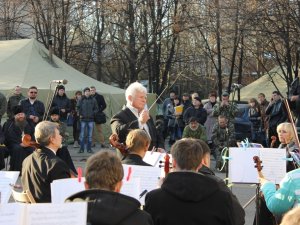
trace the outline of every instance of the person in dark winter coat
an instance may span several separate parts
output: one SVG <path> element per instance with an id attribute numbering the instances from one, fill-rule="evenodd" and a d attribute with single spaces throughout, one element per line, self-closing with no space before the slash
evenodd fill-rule
<path id="1" fill-rule="evenodd" d="M 92 144 L 92 136 L 94 124 L 94 116 L 97 112 L 98 110 L 98 106 L 96 100 L 90 96 L 90 90 L 88 87 L 84 89 L 84 96 L 78 101 L 77 105 L 77 109 L 80 119 L 81 128 L 80 129 L 80 148 L 79 153 L 83 153 L 84 152 L 85 140 L 85 131 L 87 128 L 87 152 L 92 153 L 92 148 L 91 150 Z"/>
<path id="2" fill-rule="evenodd" d="M 38 123 L 43 120 L 43 117 L 45 112 L 45 108 L 44 103 L 38 100 L 37 99 L 38 91 L 37 87 L 33 86 L 30 86 L 27 93 L 29 97 L 20 101 L 19 105 L 21 105 L 23 109 L 27 119 L 31 124 L 35 126 Z"/>
<path id="3" fill-rule="evenodd" d="M 141 129 L 135 129 L 130 131 L 126 138 L 126 145 L 128 153 L 122 158 L 122 164 L 134 165 L 147 166 L 151 166 L 151 165 L 143 161 L 143 159 L 149 147 L 151 139 L 150 138 L 146 131 L 145 131 Z"/>
<path id="4" fill-rule="evenodd" d="M 221 189 L 228 192 L 230 195 L 232 200 L 233 208 L 233 213 L 234 217 L 235 225 L 244 225 L 245 223 L 245 212 L 243 208 L 240 204 L 237 198 L 231 191 L 227 186 L 224 181 L 224 180 L 217 176 L 216 177 L 214 173 L 210 168 L 210 149 L 208 145 L 203 141 L 201 140 L 197 140 L 200 144 L 203 150 L 202 167 L 197 171 L 217 181 L 218 184 Z"/>
<path id="5" fill-rule="evenodd" d="M 10 158 L 11 156 L 10 163 L 10 171 L 21 171 L 22 165 L 23 160 L 34 151 L 33 147 L 26 146 L 22 141 L 22 137 L 25 133 L 31 136 L 32 140 L 34 140 L 33 133 L 34 135 L 34 126 L 30 123 L 26 119 L 23 108 L 18 105 L 13 108 L 14 119 L 9 120 L 4 124 L 3 129 L 5 137 L 5 144 L 9 150 Z"/>
<path id="6" fill-rule="evenodd" d="M 119 193 L 122 186 L 122 181 L 124 174 L 123 168 L 120 160 L 114 153 L 106 151 L 101 151 L 90 157 L 87 162 L 85 178 L 85 186 L 87 190 L 80 192 L 69 197 L 66 202 L 84 201 L 88 202 L 87 223 L 93 225 L 152 225 L 153 223 L 150 215 L 146 212 L 141 210 L 139 201 L 131 197 Z"/>
<path id="7" fill-rule="evenodd" d="M 21 87 L 19 86 L 15 86 L 13 95 L 9 97 L 7 104 L 7 115 L 9 119 L 13 119 L 14 118 L 13 107 L 17 105 L 18 105 L 21 100 L 25 99 L 25 95 L 24 97 L 21 92 Z"/>
<path id="8" fill-rule="evenodd" d="M 175 225 L 190 224 L 213 225 L 234 225 L 234 219 L 232 198 L 228 192 L 220 188 L 217 181 L 205 175 L 198 173 L 198 171 L 201 167 L 202 155 L 203 153 L 202 148 L 198 141 L 194 139 L 183 139 L 176 142 L 171 148 L 172 162 L 174 172 L 168 174 L 161 187 L 150 192 L 146 195 L 145 204 L 145 211 L 151 215 L 155 225 Z"/>
<path id="9" fill-rule="evenodd" d="M 63 85 L 59 85 L 57 88 L 57 93 L 53 100 L 51 107 L 51 108 L 56 107 L 60 108 L 59 109 L 59 113 L 60 119 L 63 123 L 64 122 L 67 120 L 67 116 L 69 112 L 70 114 L 71 108 L 70 99 L 66 96 L 65 92 L 65 88 Z"/>
<path id="10" fill-rule="evenodd" d="M 204 109 L 200 98 L 198 97 L 194 97 L 192 101 L 192 104 L 194 104 L 190 107 L 184 112 L 183 119 L 186 125 L 189 123 L 189 119 L 192 117 L 196 117 L 199 123 L 203 126 L 207 118 L 207 113 L 205 109 Z"/>

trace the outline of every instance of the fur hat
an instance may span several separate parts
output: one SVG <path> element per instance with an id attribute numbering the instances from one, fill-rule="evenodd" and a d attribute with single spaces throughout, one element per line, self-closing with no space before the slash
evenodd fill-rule
<path id="1" fill-rule="evenodd" d="M 49 115 L 60 115 L 60 111 L 58 107 L 52 107 L 49 112 Z"/>
<path id="2" fill-rule="evenodd" d="M 20 113 L 24 113 L 23 107 L 21 105 L 17 105 L 15 106 L 14 106 L 12 110 L 14 115 L 16 115 Z"/>

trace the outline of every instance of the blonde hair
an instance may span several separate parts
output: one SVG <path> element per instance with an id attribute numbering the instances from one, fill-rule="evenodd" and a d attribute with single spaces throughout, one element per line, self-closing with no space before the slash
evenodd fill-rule
<path id="1" fill-rule="evenodd" d="M 289 142 L 294 141 L 295 141 L 295 137 L 292 124 L 288 122 L 283 122 L 285 123 L 282 123 L 278 125 L 276 131 L 277 129 L 277 133 L 279 133 L 280 130 L 284 130 L 289 134 L 291 139 L 290 140 Z"/>
<path id="2" fill-rule="evenodd" d="M 126 138 L 126 145 L 129 150 L 129 152 L 139 152 L 149 145 L 151 140 L 147 132 L 141 129 L 134 129 L 129 132 Z"/>

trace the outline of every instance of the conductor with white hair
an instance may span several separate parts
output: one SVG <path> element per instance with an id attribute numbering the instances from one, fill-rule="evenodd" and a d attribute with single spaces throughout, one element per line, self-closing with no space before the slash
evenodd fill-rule
<path id="1" fill-rule="evenodd" d="M 117 134 L 119 138 L 119 142 L 124 143 L 128 134 L 130 130 L 135 129 L 144 129 L 148 133 L 151 138 L 151 142 L 149 148 L 150 151 L 154 148 L 161 152 L 164 147 L 164 141 L 162 136 L 157 133 L 155 125 L 153 120 L 150 115 L 146 105 L 147 101 L 147 90 L 143 85 L 138 82 L 133 82 L 135 83 L 130 84 L 126 90 L 125 95 L 127 104 L 121 111 L 112 117 L 111 121 L 111 125 L 112 133 Z"/>

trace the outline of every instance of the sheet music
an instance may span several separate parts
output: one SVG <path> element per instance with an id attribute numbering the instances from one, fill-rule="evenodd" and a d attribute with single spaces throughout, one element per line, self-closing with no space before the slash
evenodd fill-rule
<path id="1" fill-rule="evenodd" d="M 81 182 L 78 181 L 78 178 L 70 178 L 54 180 L 51 184 L 51 202 L 54 203 L 64 203 L 65 199 L 72 195 L 81 191 L 85 190 L 84 181 L 85 183 L 85 177 L 81 178 Z"/>
<path id="2" fill-rule="evenodd" d="M 145 157 L 144 156 L 143 161 L 155 167 L 158 167 L 159 165 L 159 161 L 162 160 L 163 156 L 163 153 L 157 152 L 155 152 L 147 151 Z"/>
<path id="3" fill-rule="evenodd" d="M 253 159 L 254 156 L 259 156 L 262 162 L 263 169 L 262 171 L 266 179 L 267 179 L 278 184 L 284 176 L 286 172 L 286 161 L 284 160 L 285 156 L 285 149 L 261 148 L 229 148 L 229 178 L 231 182 L 236 183 L 257 183 L 259 182 L 257 170 L 254 166 L 255 166 Z"/>
<path id="4" fill-rule="evenodd" d="M 263 169 L 262 170 L 263 174 L 267 180 L 269 180 L 277 184 L 281 183 L 280 182 L 284 177 L 286 173 L 286 165 L 287 161 L 283 159 L 286 158 L 286 150 L 284 149 L 261 149 L 260 152 L 260 158 L 262 162 Z"/>
<path id="5" fill-rule="evenodd" d="M 130 196 L 138 200 L 139 200 L 140 190 L 140 178 L 133 178 L 129 179 L 129 181 L 126 180 L 124 176 L 123 183 L 120 193 L 124 194 L 125 195 Z"/>
<path id="6" fill-rule="evenodd" d="M 31 204 L 27 206 L 26 210 L 25 225 L 82 225 L 86 225 L 87 217 L 87 202 L 74 202 L 72 203 L 53 204 L 51 203 Z"/>
<path id="7" fill-rule="evenodd" d="M 8 204 L 0 204 L 0 224 L 3 225 L 18 225 L 22 224 L 22 218 L 23 214 L 22 213 L 26 205 L 24 204 L 15 203 L 12 203 Z"/>
<path id="8" fill-rule="evenodd" d="M 20 172 L 18 171 L 0 171 L 0 190 L 1 204 L 9 203 L 8 202 L 11 195 L 12 189 L 12 188 L 10 185 L 10 184 L 15 185 L 18 178 Z"/>
<path id="9" fill-rule="evenodd" d="M 135 178 L 139 178 L 140 180 L 140 186 L 139 193 L 141 193 L 146 190 L 149 192 L 154 189 L 158 188 L 158 184 L 159 178 L 161 171 L 161 169 L 157 167 L 144 166 L 128 165 L 123 164 L 124 172 L 124 178 L 127 180 L 129 171 L 131 171 L 130 178 L 130 179 Z M 143 204 L 144 204 L 144 202 L 145 194 L 139 201 Z M 131 167 L 131 169 L 128 168 Z"/>

